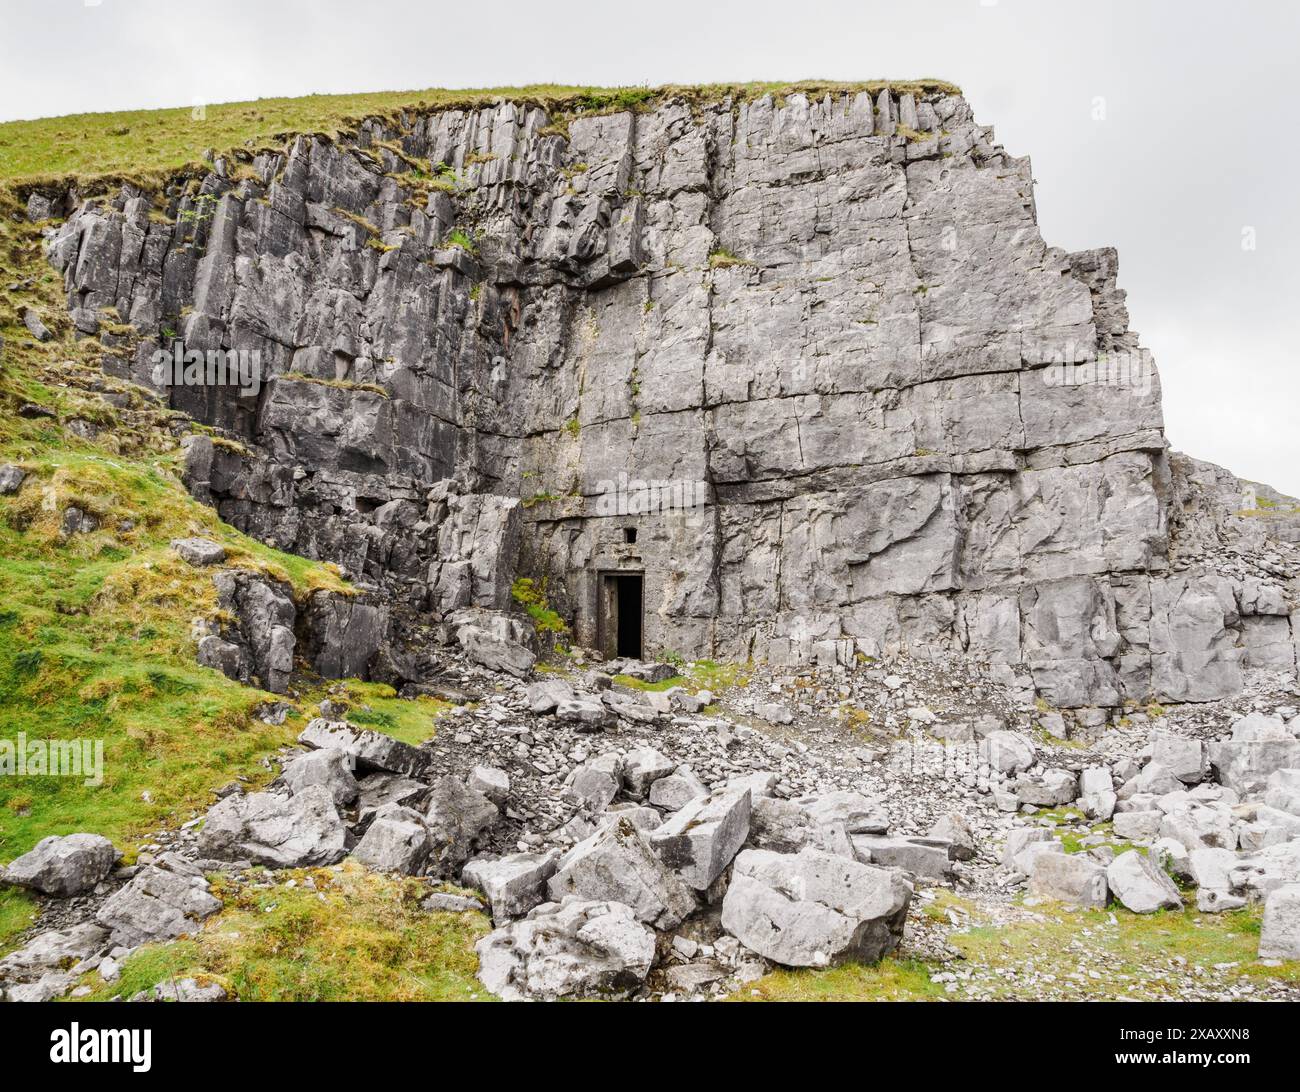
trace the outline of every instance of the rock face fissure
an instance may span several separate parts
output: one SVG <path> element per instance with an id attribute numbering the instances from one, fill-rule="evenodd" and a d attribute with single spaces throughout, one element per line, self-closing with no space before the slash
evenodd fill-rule
<path id="1" fill-rule="evenodd" d="M 305 135 L 244 165 L 219 160 L 203 180 L 177 180 L 156 203 L 134 190 L 76 206 L 48 243 L 79 331 L 102 336 L 107 370 L 157 388 L 154 351 L 256 351 L 260 386 L 170 386 L 170 403 L 224 432 L 227 440 L 192 439 L 186 466 L 189 486 L 238 528 L 285 550 L 332 561 L 421 611 L 508 607 L 515 574 L 541 575 L 579 642 L 616 651 L 606 574 L 642 573 L 645 649 L 792 663 L 943 650 L 998 665 L 1058 706 L 1116 705 L 1127 699 L 1206 700 L 1236 691 L 1248 666 L 1295 670 L 1297 628 L 1284 573 L 1227 574 L 1211 563 L 1171 565 L 1184 515 L 1225 489 L 1215 469 L 1167 453 L 1157 375 L 1129 325 L 1112 249 L 1069 254 L 1047 247 L 1037 229 L 1029 161 L 1008 156 L 959 96 L 881 93 L 704 104 L 667 100 L 651 110 L 576 117 L 559 126 L 538 106 L 513 104 L 370 121 L 338 141 Z M 101 329 L 107 307 L 135 332 Z"/>

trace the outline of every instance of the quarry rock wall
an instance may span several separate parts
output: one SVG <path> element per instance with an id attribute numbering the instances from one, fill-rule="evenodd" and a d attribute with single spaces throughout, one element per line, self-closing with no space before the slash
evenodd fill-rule
<path id="1" fill-rule="evenodd" d="M 105 370 L 153 388 L 216 433 L 189 443 L 186 481 L 230 523 L 276 547 L 341 564 L 354 578 L 422 611 L 509 607 L 512 579 L 533 575 L 584 645 L 612 645 L 604 582 L 609 574 L 641 574 L 645 651 L 787 663 L 957 651 L 991 664 L 1061 706 L 1210 699 L 1237 691 L 1249 667 L 1296 668 L 1293 573 L 1248 562 L 1227 571 L 1209 547 L 1180 556 L 1174 536 L 1238 536 L 1217 470 L 1168 452 L 1155 367 L 1129 326 L 1113 250 L 1069 254 L 1046 245 L 1037 227 L 1029 161 L 1006 154 L 960 96 L 937 89 L 711 100 L 671 95 L 642 110 L 559 117 L 527 102 L 370 120 L 346 137 L 310 136 L 173 181 L 158 195 L 127 187 L 114 199 L 79 202 L 48 242 L 79 331 L 102 340 Z M 154 354 L 182 350 L 255 353 L 257 385 L 164 384 Z"/>

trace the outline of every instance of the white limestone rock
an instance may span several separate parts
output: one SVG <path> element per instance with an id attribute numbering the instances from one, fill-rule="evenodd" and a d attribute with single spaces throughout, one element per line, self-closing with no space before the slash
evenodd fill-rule
<path id="1" fill-rule="evenodd" d="M 1118 855 L 1106 868 L 1106 878 L 1111 892 L 1123 906 L 1134 913 L 1143 914 L 1153 913 L 1160 909 L 1179 910 L 1183 904 L 1177 888 L 1166 874 L 1147 856 L 1136 850 L 1130 850 Z"/>
<path id="2" fill-rule="evenodd" d="M 722 926 L 749 949 L 775 962 L 794 967 L 825 967 L 848 961 L 873 963 L 896 947 L 901 939 L 913 888 L 896 871 L 878 868 L 807 847 L 796 854 L 779 854 L 764 850 L 743 850 L 734 863 L 732 879 L 723 901 Z"/>
<path id="3" fill-rule="evenodd" d="M 707 890 L 722 873 L 747 839 L 750 829 L 751 798 L 747 789 L 739 792 L 726 791 L 690 801 L 650 834 L 650 844 L 668 866 L 691 887 L 700 892 Z"/>
<path id="4" fill-rule="evenodd" d="M 631 908 L 618 902 L 569 899 L 562 904 L 547 903 L 535 908 L 529 916 L 497 929 L 478 942 L 479 978 L 490 992 L 506 1000 L 577 998 L 624 999 L 641 987 L 655 956 L 655 933 L 640 922 Z"/>
<path id="5" fill-rule="evenodd" d="M 571 897 L 589 901 L 618 902 L 630 907 L 638 919 L 661 929 L 672 929 L 697 908 L 694 893 L 661 859 L 651 846 L 646 835 L 624 816 L 618 818 L 572 848 L 559 862 L 547 885 L 550 900 L 559 902 Z"/>
<path id="6" fill-rule="evenodd" d="M 45 837 L 31 850 L 17 858 L 0 871 L 0 882 L 32 889 L 46 895 L 63 898 L 79 895 L 92 890 L 108 876 L 120 856 L 110 841 L 99 835 L 87 833 L 75 833 L 70 835 Z"/>

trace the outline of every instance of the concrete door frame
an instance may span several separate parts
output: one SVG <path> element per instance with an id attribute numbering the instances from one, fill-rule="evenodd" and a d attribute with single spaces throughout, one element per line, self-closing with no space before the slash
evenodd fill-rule
<path id="1" fill-rule="evenodd" d="M 597 647 L 606 658 L 618 658 L 618 624 L 619 620 L 618 599 L 619 578 L 638 577 L 640 585 L 640 640 L 642 657 L 645 651 L 645 569 L 619 569 L 603 568 L 596 571 L 596 619 Z"/>

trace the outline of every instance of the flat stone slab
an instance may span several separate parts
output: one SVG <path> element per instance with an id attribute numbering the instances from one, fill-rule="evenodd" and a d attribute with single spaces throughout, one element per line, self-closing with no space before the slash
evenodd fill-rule
<path id="1" fill-rule="evenodd" d="M 352 757 L 359 768 L 383 770 L 416 778 L 426 777 L 433 769 L 433 759 L 430 754 L 379 732 L 359 728 L 342 721 L 329 721 L 322 718 L 315 718 L 309 722 L 298 737 L 298 742 L 313 748 L 338 748 Z"/>

